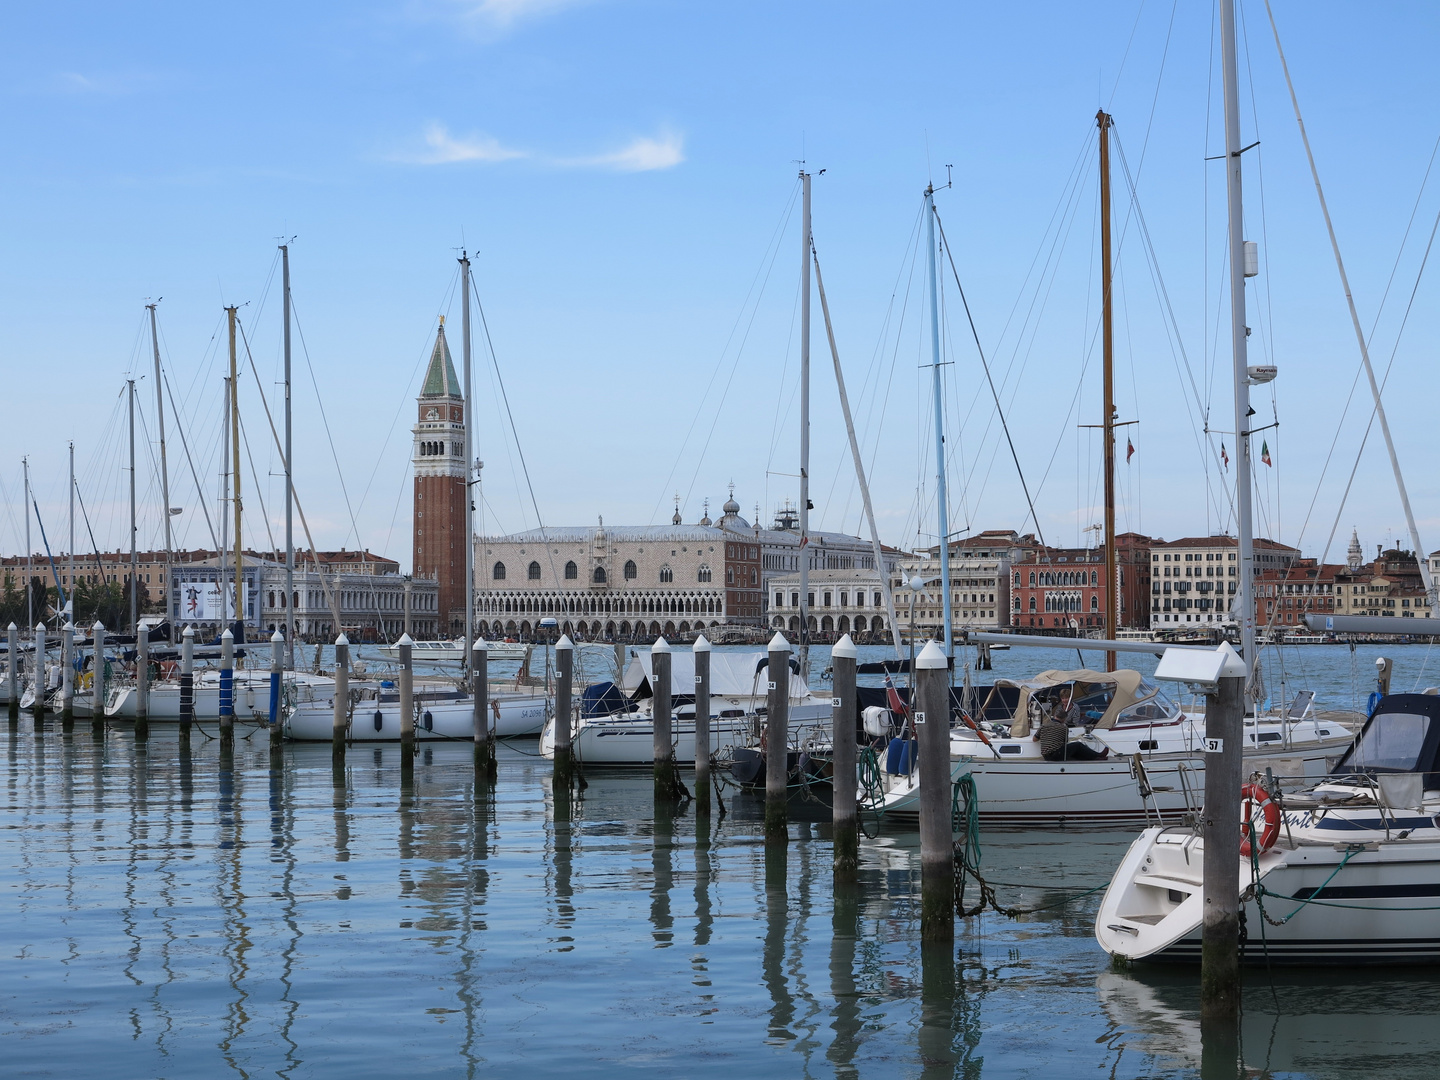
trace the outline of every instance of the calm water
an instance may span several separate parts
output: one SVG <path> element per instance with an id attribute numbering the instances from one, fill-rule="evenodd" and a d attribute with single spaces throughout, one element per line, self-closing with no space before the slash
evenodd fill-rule
<path id="1" fill-rule="evenodd" d="M 140 752 L 129 733 L 35 732 L 28 717 L 5 738 L 5 811 L 0 839 L 0 1053 L 5 1076 L 314 1077 L 472 1076 L 522 1068 L 525 1076 L 1197 1076 L 1200 1044 L 1195 972 L 1113 974 L 1090 933 L 1097 897 L 1058 903 L 1106 879 L 1130 839 L 1129 833 L 994 833 L 985 838 L 984 864 L 1006 904 L 1055 906 L 1015 922 L 990 914 L 961 926 L 954 953 L 918 947 L 918 863 L 913 835 L 885 832 L 862 844 L 862 882 L 853 896 L 834 896 L 826 809 L 799 807 L 784 857 L 766 862 L 756 805 L 726 795 L 730 814 L 699 837 L 690 810 L 656 816 L 647 776 L 591 773 L 583 795 L 556 803 L 532 744 L 505 750 L 497 785 L 477 791 L 465 745 L 423 749 L 404 787 L 398 747 L 352 750 L 342 774 L 332 774 L 328 747 L 288 746 L 276 771 L 264 746 L 239 740 L 232 764 L 200 736 L 187 759 L 164 729 Z M 1249 978 L 1244 1031 L 1245 1065 L 1273 1076 L 1433 1077 L 1440 1048 L 1440 982 L 1431 971 L 1388 978 L 1317 974 Z"/>

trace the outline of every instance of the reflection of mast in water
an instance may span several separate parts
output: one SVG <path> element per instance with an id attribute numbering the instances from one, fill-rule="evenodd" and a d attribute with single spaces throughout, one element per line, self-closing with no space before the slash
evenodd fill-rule
<path id="1" fill-rule="evenodd" d="M 764 906 L 766 914 L 766 926 L 762 949 L 762 979 L 772 1002 L 767 1033 L 769 1039 L 789 1042 L 795 1037 L 789 1029 L 793 1016 L 793 1003 L 784 974 L 784 954 L 788 909 L 786 881 L 786 845 L 767 844 L 764 853 Z"/>
<path id="2" fill-rule="evenodd" d="M 464 901 L 458 945 L 460 964 L 457 974 L 457 997 L 461 1003 L 466 1028 L 461 1053 L 466 1063 L 466 1080 L 473 1080 L 483 1059 L 476 1052 L 475 1044 L 480 1033 L 479 959 L 481 950 L 476 945 L 477 937 L 485 931 L 484 913 L 489 881 L 488 859 L 489 851 L 488 833 L 495 811 L 494 792 L 488 783 L 479 783 L 471 791 L 471 834 L 463 894 Z"/>
<path id="3" fill-rule="evenodd" d="M 128 803 L 128 853 L 124 890 L 125 902 L 121 916 L 123 931 L 131 943 L 126 955 L 124 974 L 137 988 L 145 982 L 134 971 L 142 953 L 142 940 L 137 927 L 135 912 L 141 908 L 137 894 L 140 862 L 139 853 L 144 846 L 145 832 L 144 820 L 148 810 L 148 753 L 143 743 L 134 743 Z M 133 1006 L 128 1010 L 134 1037 L 137 1041 L 143 1036 L 143 1027 L 139 1010 Z"/>
<path id="4" fill-rule="evenodd" d="M 834 1035 L 826 1057 L 835 1066 L 836 1077 L 858 1077 L 853 1061 L 863 1024 L 861 1016 L 860 999 L 854 967 L 859 927 L 859 893 L 854 881 L 835 881 L 832 914 L 830 964 L 830 990 L 834 1001 L 832 1030 Z"/>
<path id="5" fill-rule="evenodd" d="M 217 903 L 224 914 L 222 954 L 228 965 L 228 982 L 235 994 L 225 1013 L 222 1038 L 218 1046 L 222 1056 L 231 1069 L 243 1077 L 249 1074 L 235 1058 L 235 1045 L 245 1034 L 250 1018 L 248 1011 L 249 994 L 244 982 L 249 976 L 248 955 L 253 945 L 243 905 L 241 852 L 243 833 L 240 809 L 242 792 L 235 766 L 233 744 L 222 739 L 219 755 L 219 769 L 217 779 L 217 811 L 219 838 L 217 846 Z"/>
<path id="6" fill-rule="evenodd" d="M 654 821 L 652 843 L 652 865 L 653 881 L 651 893 L 650 918 L 653 939 L 657 948 L 669 947 L 674 940 L 670 893 L 674 883 L 673 862 L 674 834 L 674 805 L 667 800 L 657 800 L 654 805 Z"/>
<path id="7" fill-rule="evenodd" d="M 552 816 L 549 842 L 552 848 L 549 861 L 554 867 L 552 892 L 555 908 L 554 924 L 561 935 L 556 940 L 562 943 L 560 951 L 572 951 L 573 936 L 569 933 L 574 928 L 575 910 L 573 899 L 572 866 L 574 839 L 574 802 L 570 785 L 562 781 L 559 785 L 552 782 Z"/>
<path id="8" fill-rule="evenodd" d="M 159 882 L 159 903 L 154 906 L 156 919 L 163 936 L 159 949 L 160 966 L 165 978 L 153 981 L 149 1001 L 160 1026 L 155 1038 L 156 1050 L 161 1059 L 168 1057 L 167 1039 L 174 1029 L 174 1022 L 167 1005 L 165 992 L 176 980 L 172 954 L 179 940 L 175 914 L 180 908 L 175 899 L 177 879 L 175 852 L 190 849 L 188 814 L 175 814 L 171 812 L 174 799 L 174 783 L 163 787 L 164 795 L 158 810 L 163 832 L 161 842 L 157 845 L 160 855 L 154 878 Z M 137 751 L 148 758 L 148 743 L 142 751 L 137 743 Z"/>
<path id="9" fill-rule="evenodd" d="M 697 949 L 710 945 L 714 926 L 714 920 L 710 890 L 714 875 L 714 864 L 710 835 L 710 818 L 697 815 L 697 833 L 695 851 L 695 884 L 694 891 L 696 914 L 694 942 Z M 708 957 L 702 953 L 697 953 L 692 960 L 693 982 L 696 986 L 708 988 L 712 986 L 708 965 Z M 713 1010 L 714 994 L 706 993 L 700 996 Z"/>
<path id="10" fill-rule="evenodd" d="M 294 800 L 293 781 L 285 767 L 282 753 L 277 761 L 272 753 L 272 763 L 280 766 L 269 769 L 269 805 L 272 841 L 272 847 L 281 853 L 281 908 L 288 933 L 281 955 L 279 978 L 281 988 L 282 1019 L 279 1034 L 285 1045 L 286 1067 L 275 1071 L 284 1078 L 301 1063 L 292 1032 L 298 1009 L 298 1002 L 294 997 L 292 980 L 299 940 L 303 936 L 298 924 L 294 891 L 296 862 L 294 850 Z"/>
<path id="11" fill-rule="evenodd" d="M 796 917 L 793 921 L 787 968 L 794 991 L 792 996 L 804 1006 L 801 1015 L 791 1023 L 801 1034 L 795 1048 L 804 1058 L 806 1076 L 810 1075 L 811 1056 L 821 1048 L 817 1036 L 823 1007 L 811 992 L 805 972 L 805 964 L 810 952 L 806 931 L 814 909 L 813 882 L 820 871 L 815 866 L 814 825 L 802 822 L 798 824 L 796 852 L 800 864 L 797 885 Z M 832 861 L 827 848 L 826 863 Z"/>

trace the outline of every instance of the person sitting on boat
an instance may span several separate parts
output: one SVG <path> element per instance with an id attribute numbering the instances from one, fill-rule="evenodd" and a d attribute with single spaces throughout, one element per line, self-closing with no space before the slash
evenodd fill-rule
<path id="1" fill-rule="evenodd" d="M 1080 711 L 1074 700 L 1073 691 L 1067 690 L 1065 697 L 1053 714 L 1044 713 L 1044 719 L 1032 738 L 1039 743 L 1042 756 L 1046 761 L 1087 761 L 1102 760 L 1108 758 L 1109 750 L 1096 751 L 1081 741 L 1070 741 L 1070 723 L 1079 723 Z"/>

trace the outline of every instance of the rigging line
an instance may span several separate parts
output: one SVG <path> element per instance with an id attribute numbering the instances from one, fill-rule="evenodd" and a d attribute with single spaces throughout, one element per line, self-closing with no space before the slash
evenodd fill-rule
<path id="1" fill-rule="evenodd" d="M 80 506 L 86 529 L 90 539 L 98 573 L 99 580 L 98 584 L 106 585 L 106 577 L 104 571 L 104 566 L 83 499 L 77 480 L 75 490 L 76 499 Z"/>
<path id="2" fill-rule="evenodd" d="M 292 495 L 296 512 L 299 516 L 310 552 L 315 573 L 338 633 L 341 622 L 338 598 L 325 577 L 311 531 L 299 497 L 292 487 Z M 254 377 L 272 436 L 283 464 L 285 460 L 277 429 L 259 375 L 251 363 L 250 369 Z M 244 338 L 243 326 L 237 318 L 237 326 L 241 331 L 243 342 Z M 231 388 L 231 393 L 236 393 L 238 388 Z M 370 586 L 373 592 L 373 581 Z"/>
<path id="3" fill-rule="evenodd" d="M 472 275 L 471 288 L 478 310 L 488 350 L 515 445 L 542 539 L 545 543 L 549 542 L 524 453 L 519 438 L 512 411 L 489 329 L 487 319 Z"/>
<path id="4" fill-rule="evenodd" d="M 37 502 L 34 497 L 34 491 L 32 486 L 31 493 L 31 503 L 36 516 L 36 522 L 39 527 L 46 554 L 61 602 L 61 610 L 65 603 L 65 592 L 60 579 L 49 544 Z"/>
<path id="5" fill-rule="evenodd" d="M 351 502 L 329 424 L 327 415 L 319 389 L 294 297 L 292 292 L 290 303 L 292 315 L 315 393 L 324 428 L 335 465 L 341 489 L 351 524 L 351 529 L 358 549 L 366 550 L 359 531 L 354 509 Z M 260 381 L 259 373 L 255 368 L 249 345 L 242 326 L 241 330 L 249 363 L 258 385 Z"/>
<path id="6" fill-rule="evenodd" d="M 1427 596 L 1432 611 L 1440 605 L 1428 560 L 1424 556 L 1424 551 L 1382 402 L 1381 392 L 1371 364 L 1367 341 L 1362 329 L 1315 161 L 1285 57 L 1269 0 L 1264 0 L 1293 107 L 1329 236 L 1334 257 L 1374 401 L 1375 418 L 1379 420 Z"/>
<path id="7" fill-rule="evenodd" d="M 1130 51 L 1145 8 L 1145 0 L 1141 0 L 1134 23 L 1118 68 L 1109 98 L 1109 102 L 1113 102 Z M 1107 111 L 1109 111 L 1109 105 L 1107 101 Z"/>
<path id="8" fill-rule="evenodd" d="M 197 500 L 201 505 L 214 547 L 218 550 L 219 545 L 208 508 L 208 500 L 203 497 L 203 492 L 185 434 L 183 425 L 173 397 L 167 372 L 161 372 L 167 395 L 170 401 L 174 425 L 179 433 L 186 458 L 197 493 Z"/>
<path id="9" fill-rule="evenodd" d="M 710 376 L 661 492 L 650 516 L 652 522 L 658 517 L 689 441 L 704 412 L 705 404 L 722 368 L 725 357 L 745 316 L 746 307 L 750 307 L 750 317 L 734 359 L 725 392 L 727 394 L 751 331 L 780 250 L 780 241 L 792 215 L 801 189 L 801 182 L 797 177 L 764 252 Z M 725 397 L 722 393 L 721 406 L 715 409 L 716 418 L 721 414 Z M 705 450 L 702 449 L 699 460 L 703 463 Z M 755 293 L 757 281 L 760 285 L 759 295 Z M 713 422 L 709 434 L 713 437 L 714 427 Z M 751 296 L 756 300 L 751 308 Z M 697 463 L 696 476 L 701 467 Z M 706 449 L 710 442 L 707 435 Z"/>
<path id="10" fill-rule="evenodd" d="M 1119 133 L 1114 131 L 1117 154 L 1120 161 L 1149 267 L 1166 316 L 1167 337 L 1173 340 L 1174 348 L 1178 350 L 1206 438 L 1210 452 L 1220 466 L 1219 454 L 1208 427 L 1209 414 L 1195 381 L 1194 374 L 1163 275 L 1144 213 L 1138 197 L 1136 178 L 1131 172 Z M 1196 417 L 1192 412 L 1189 417 L 1197 449 L 1204 461 L 1204 449 L 1199 432 L 1195 429 Z M 1234 512 L 1233 499 L 1226 486 L 1230 514 Z M 1207 500 L 1213 498 L 1213 492 L 1207 492 Z"/>
<path id="11" fill-rule="evenodd" d="M 274 538 L 269 514 L 267 510 L 259 481 L 259 474 L 255 467 L 251 447 L 248 441 L 248 432 L 242 415 L 240 422 L 240 430 L 255 487 L 254 497 L 259 504 L 262 519 L 265 524 L 272 554 L 278 553 Z M 253 372 L 253 362 L 251 366 Z"/>
<path id="12" fill-rule="evenodd" d="M 1037 535 L 1044 546 L 1043 534 L 1015 447 L 1006 421 L 977 329 L 954 262 L 952 249 L 948 243 L 938 211 L 932 207 L 943 246 L 957 286 L 972 334 L 1001 423 L 1026 499 L 1030 515 L 1036 525 Z M 941 538 L 941 543 L 945 543 L 947 538 Z"/>

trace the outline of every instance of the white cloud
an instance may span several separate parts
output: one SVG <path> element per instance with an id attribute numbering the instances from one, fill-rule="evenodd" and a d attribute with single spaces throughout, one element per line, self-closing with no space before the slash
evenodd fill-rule
<path id="1" fill-rule="evenodd" d="M 488 164 L 525 159 L 553 167 L 572 169 L 594 169 L 619 172 L 641 172 L 669 169 L 685 161 L 682 135 L 666 132 L 654 137 L 638 137 L 616 150 L 593 155 L 569 157 L 544 155 L 510 147 L 483 133 L 454 137 L 443 124 L 432 123 L 425 129 L 422 148 L 391 154 L 392 160 L 419 165 L 439 165 L 473 162 Z"/>
<path id="2" fill-rule="evenodd" d="M 494 31 L 505 31 L 520 23 L 588 3 L 593 0 L 420 0 L 420 9 L 431 17 L 453 19 L 476 28 Z"/>
<path id="3" fill-rule="evenodd" d="M 493 163 L 527 157 L 527 152 L 506 147 L 490 136 L 478 133 L 462 137 L 452 136 L 444 125 L 432 122 L 426 129 L 424 136 L 425 150 L 397 155 L 398 160 L 427 165 L 467 162 Z"/>
<path id="4" fill-rule="evenodd" d="M 685 160 L 682 137 L 672 133 L 663 133 L 655 138 L 637 137 L 619 150 L 597 155 L 566 159 L 556 159 L 556 163 L 567 167 L 598 168 L 624 172 L 637 172 L 667 169 L 680 164 Z"/>

